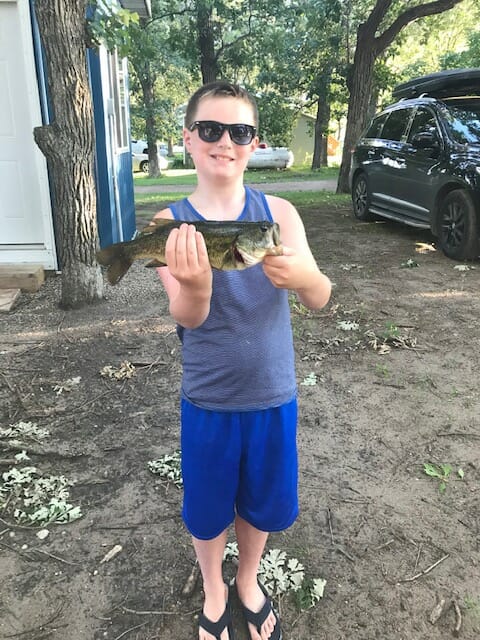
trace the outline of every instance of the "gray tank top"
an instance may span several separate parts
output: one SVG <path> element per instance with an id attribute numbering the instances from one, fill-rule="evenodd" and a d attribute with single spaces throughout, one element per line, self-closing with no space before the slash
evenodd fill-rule
<path id="1" fill-rule="evenodd" d="M 287 290 L 275 288 L 265 275 L 261 263 L 242 271 L 223 271 L 213 270 L 213 289 L 209 316 L 201 326 L 193 330 L 178 326 L 177 331 L 182 344 L 183 375 L 182 382 L 182 397 L 198 406 L 215 411 L 236 411 L 259 410 L 278 406 L 291 400 L 296 392 L 293 343 Z M 246 197 L 244 209 L 237 220 L 247 221 L 273 220 L 264 193 L 245 187 Z M 175 219 L 190 222 L 205 220 L 194 208 L 186 198 L 169 206 Z"/>

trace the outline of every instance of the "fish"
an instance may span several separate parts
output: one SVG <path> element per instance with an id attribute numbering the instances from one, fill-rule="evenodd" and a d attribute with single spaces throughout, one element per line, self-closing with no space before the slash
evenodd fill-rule
<path id="1" fill-rule="evenodd" d="M 201 232 L 205 240 L 210 264 L 212 268 L 224 271 L 233 270 L 243 270 L 261 262 L 266 255 L 283 255 L 279 224 L 265 220 L 257 222 L 215 221 L 198 221 L 194 223 L 197 231 Z M 155 267 L 166 266 L 165 251 L 166 241 L 172 229 L 180 227 L 183 221 L 156 218 L 132 240 L 113 244 L 96 252 L 97 263 L 107 268 L 107 279 L 111 285 L 117 284 L 125 275 L 135 260 L 150 259 L 146 267 Z"/>

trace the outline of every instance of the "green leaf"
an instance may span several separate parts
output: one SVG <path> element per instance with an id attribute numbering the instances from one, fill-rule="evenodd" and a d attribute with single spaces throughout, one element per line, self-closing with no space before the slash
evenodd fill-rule
<path id="1" fill-rule="evenodd" d="M 438 469 L 436 465 L 429 463 L 424 463 L 423 467 L 425 474 L 431 477 L 441 478 L 444 477 L 440 474 Z"/>
<path id="2" fill-rule="evenodd" d="M 457 474 L 462 480 L 464 477 L 464 473 L 463 469 L 459 468 L 457 472 Z"/>
<path id="3" fill-rule="evenodd" d="M 443 473 L 443 477 L 446 479 L 448 478 L 452 470 L 452 466 L 448 464 L 441 464 L 440 467 Z"/>

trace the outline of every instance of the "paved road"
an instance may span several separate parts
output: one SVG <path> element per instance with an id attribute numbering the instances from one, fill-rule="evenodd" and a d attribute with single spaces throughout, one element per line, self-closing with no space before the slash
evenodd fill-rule
<path id="1" fill-rule="evenodd" d="M 278 193 L 286 191 L 315 191 L 324 190 L 334 192 L 336 191 L 337 181 L 334 179 L 327 179 L 323 180 L 290 182 L 248 184 L 251 188 L 259 189 L 266 193 Z M 196 185 L 154 185 L 150 186 L 135 186 L 135 193 L 170 193 L 174 192 L 191 193 L 194 189 Z"/>

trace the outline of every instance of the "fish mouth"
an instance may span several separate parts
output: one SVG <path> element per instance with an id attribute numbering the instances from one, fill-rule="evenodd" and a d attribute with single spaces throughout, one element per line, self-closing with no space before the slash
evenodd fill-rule
<path id="1" fill-rule="evenodd" d="M 258 256 L 249 253 L 243 250 L 234 247 L 234 258 L 237 263 L 243 264 L 246 266 L 252 266 L 258 263 L 264 258 L 265 252 L 263 252 Z"/>

